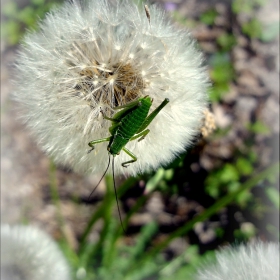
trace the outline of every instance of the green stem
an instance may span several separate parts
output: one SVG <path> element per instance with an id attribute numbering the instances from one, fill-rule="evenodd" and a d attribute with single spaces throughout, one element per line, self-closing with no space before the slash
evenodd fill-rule
<path id="1" fill-rule="evenodd" d="M 82 235 L 80 245 L 79 255 L 83 254 L 87 246 L 87 239 L 96 221 L 101 218 L 108 207 L 108 203 L 106 199 L 104 199 L 102 203 L 98 208 L 93 214 L 90 219 L 89 223 L 88 223 L 86 228 Z M 138 182 L 138 178 L 131 177 L 126 180 L 117 190 L 118 197 L 120 198 L 127 190 Z M 112 176 L 108 177 L 111 178 L 111 177 Z"/>
<path id="2" fill-rule="evenodd" d="M 96 221 L 102 217 L 102 215 L 106 208 L 106 204 L 104 202 L 106 201 L 103 201 L 103 202 L 93 214 L 90 219 L 89 223 L 88 223 L 86 228 L 82 235 L 80 245 L 79 254 L 81 255 L 85 249 L 88 236 L 90 233 L 92 229 L 92 228 Z"/>
<path id="3" fill-rule="evenodd" d="M 61 205 L 59 196 L 58 187 L 56 176 L 56 166 L 52 160 L 50 160 L 49 172 L 50 182 L 50 188 L 51 198 L 56 207 L 56 212 L 58 223 L 63 235 L 63 240 L 66 241 L 67 241 L 67 237 L 65 234 L 65 221 L 63 217 L 61 209 Z"/>
<path id="4" fill-rule="evenodd" d="M 100 258 L 95 256 L 101 253 L 103 249 L 103 245 L 108 232 L 109 225 L 111 214 L 112 208 L 114 201 L 113 190 L 110 189 L 111 184 L 109 184 L 108 180 L 108 176 L 106 176 L 106 192 L 104 197 L 102 203 L 97 210 L 93 215 L 83 235 L 82 240 L 80 247 L 79 254 L 81 265 L 87 267 L 93 264 L 91 260 L 98 259 Z M 103 227 L 100 234 L 100 237 L 97 243 L 93 244 L 87 244 L 87 237 L 91 231 L 92 227 L 98 219 L 103 219 L 104 223 Z"/>
<path id="5" fill-rule="evenodd" d="M 49 175 L 50 187 L 51 198 L 53 202 L 56 207 L 56 213 L 59 226 L 60 229 L 62 233 L 61 247 L 63 248 L 63 251 L 74 268 L 76 266 L 78 262 L 78 258 L 71 245 L 72 243 L 68 237 L 65 220 L 64 219 L 61 208 L 61 204 L 59 196 L 58 187 L 56 176 L 56 166 L 52 160 L 50 159 L 49 171 Z"/>

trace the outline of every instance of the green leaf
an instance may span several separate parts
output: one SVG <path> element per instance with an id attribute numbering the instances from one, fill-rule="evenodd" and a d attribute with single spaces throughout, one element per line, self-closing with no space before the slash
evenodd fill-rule
<path id="1" fill-rule="evenodd" d="M 261 38 L 261 37 L 263 33 L 263 28 L 261 22 L 255 18 L 252 19 L 246 23 L 245 22 L 242 26 L 242 32 L 247 35 L 251 38 Z"/>
<path id="2" fill-rule="evenodd" d="M 188 279 L 190 278 L 186 278 L 187 270 L 184 268 L 188 267 L 188 271 L 191 268 L 190 272 L 191 274 L 194 270 L 194 266 L 192 269 L 191 265 L 186 265 L 190 263 L 193 265 L 196 264 L 199 260 L 200 259 L 198 247 L 197 245 L 191 245 L 180 255 L 169 262 L 166 263 L 164 267 L 160 270 L 159 275 L 161 280 L 166 279 Z"/>
<path id="3" fill-rule="evenodd" d="M 266 227 L 267 231 L 271 233 L 270 234 L 274 235 L 275 238 L 279 240 L 280 237 L 279 232 L 279 227 L 277 227 L 271 224 L 267 224 Z"/>
<path id="4" fill-rule="evenodd" d="M 252 193 L 248 191 L 243 191 L 245 192 L 242 192 L 238 195 L 236 199 L 236 203 L 242 207 L 245 207 L 251 199 L 252 197 Z"/>
<path id="5" fill-rule="evenodd" d="M 228 163 L 224 165 L 221 171 L 220 177 L 219 180 L 223 183 L 227 183 L 240 180 L 239 179 L 239 175 L 238 171 L 234 165 Z"/>
<path id="6" fill-rule="evenodd" d="M 232 81 L 234 77 L 234 69 L 228 53 L 224 53 L 222 52 L 214 55 L 210 58 L 209 63 L 212 67 L 212 69 L 210 72 L 211 79 L 212 79 L 214 83 L 228 83 Z"/>
<path id="7" fill-rule="evenodd" d="M 267 3 L 267 0 L 234 0 L 232 3 L 232 9 L 235 14 L 244 13 L 248 15 L 251 15 L 254 11 L 254 9 L 264 5 Z"/>
<path id="8" fill-rule="evenodd" d="M 254 133 L 264 135 L 268 135 L 270 133 L 270 129 L 262 122 L 260 121 L 256 121 L 256 122 L 252 124 L 248 124 L 247 127 L 248 130 Z"/>
<path id="9" fill-rule="evenodd" d="M 152 178 L 147 182 L 146 187 L 146 192 L 149 193 L 153 191 L 158 185 L 160 181 L 164 178 L 165 174 L 165 170 L 163 168 L 159 168 L 158 170 Z"/>
<path id="10" fill-rule="evenodd" d="M 241 0 L 234 0 L 232 4 L 232 9 L 235 14 L 244 13 L 250 14 L 252 12 L 253 8 L 253 1 Z"/>
<path id="11" fill-rule="evenodd" d="M 209 64 L 213 67 L 221 66 L 227 64 L 231 63 L 230 62 L 230 57 L 229 53 L 225 52 L 219 52 L 214 54 L 210 57 L 209 62 Z"/>
<path id="12" fill-rule="evenodd" d="M 31 3 L 36 6 L 43 6 L 45 4 L 45 0 L 31 0 Z"/>
<path id="13" fill-rule="evenodd" d="M 3 15 L 4 15 L 11 18 L 16 18 L 18 12 L 18 8 L 16 3 L 13 1 L 11 1 L 7 3 L 3 6 L 3 11 L 2 9 Z"/>
<path id="14" fill-rule="evenodd" d="M 278 37 L 279 37 L 279 28 L 280 22 L 278 21 L 275 22 L 270 24 L 264 27 L 264 28 L 261 35 L 260 39 L 264 42 L 268 42 L 272 41 Z"/>
<path id="15" fill-rule="evenodd" d="M 214 198 L 218 198 L 222 189 L 225 187 L 227 188 L 228 192 L 235 192 L 237 188 L 238 189 L 240 184 L 239 181 L 239 173 L 237 169 L 234 165 L 227 163 L 219 169 L 215 171 L 214 171 L 206 178 L 205 185 L 205 190 L 210 196 Z"/>
<path id="16" fill-rule="evenodd" d="M 18 43 L 21 35 L 20 28 L 19 24 L 15 21 L 11 20 L 12 21 L 5 22 L 2 24 L 1 25 L 1 37 L 10 45 L 14 45 Z"/>
<path id="17" fill-rule="evenodd" d="M 249 151 L 247 155 L 246 155 L 248 159 L 251 163 L 255 163 L 257 161 L 258 157 L 258 155 L 255 151 L 251 150 L 252 151 Z"/>
<path id="18" fill-rule="evenodd" d="M 216 236 L 219 238 L 223 238 L 223 237 L 225 233 L 225 229 L 224 229 L 220 227 L 219 227 L 215 229 Z"/>
<path id="19" fill-rule="evenodd" d="M 172 179 L 174 174 L 174 170 L 173 169 L 169 169 L 165 171 L 164 178 L 167 182 L 168 181 Z"/>
<path id="20" fill-rule="evenodd" d="M 205 190 L 207 194 L 214 198 L 218 198 L 218 197 L 220 193 L 220 185 L 219 176 L 220 170 L 216 170 L 211 172 L 206 179 L 205 184 Z"/>
<path id="21" fill-rule="evenodd" d="M 280 209 L 279 194 L 279 190 L 278 190 L 274 187 L 270 186 L 265 188 L 265 192 L 270 201 L 272 202 L 277 209 Z"/>
<path id="22" fill-rule="evenodd" d="M 234 35 L 226 33 L 224 33 L 218 37 L 217 40 L 218 45 L 223 49 L 221 50 L 228 51 L 230 50 L 236 45 L 237 41 Z"/>
<path id="23" fill-rule="evenodd" d="M 211 101 L 213 102 L 217 102 L 221 100 L 224 95 L 228 92 L 229 92 L 230 88 L 228 83 L 222 83 L 218 84 L 214 84 L 212 88 L 209 91 L 209 96 Z"/>
<path id="24" fill-rule="evenodd" d="M 245 158 L 238 158 L 236 164 L 236 166 L 241 175 L 250 175 L 252 173 L 253 169 L 252 163 L 247 159 Z"/>
<path id="25" fill-rule="evenodd" d="M 211 26 L 214 25 L 215 21 L 216 18 L 218 14 L 216 10 L 215 9 L 211 9 L 207 11 L 202 14 L 201 13 L 200 20 L 200 21 L 206 24 Z"/>
<path id="26" fill-rule="evenodd" d="M 18 16 L 19 20 L 25 24 L 28 28 L 30 28 L 34 26 L 37 18 L 36 15 L 36 13 L 33 7 L 29 6 L 27 6 L 19 12 Z"/>
<path id="27" fill-rule="evenodd" d="M 214 198 L 218 198 L 219 194 L 220 194 L 219 187 L 218 185 L 212 184 L 211 183 L 211 179 L 210 182 L 207 184 L 206 185 L 205 190 L 208 195 Z"/>
<path id="28" fill-rule="evenodd" d="M 229 182 L 227 186 L 227 189 L 228 191 L 233 193 L 234 191 L 235 193 L 236 189 L 237 191 L 240 185 L 240 183 L 236 181 L 231 181 L 233 182 Z"/>

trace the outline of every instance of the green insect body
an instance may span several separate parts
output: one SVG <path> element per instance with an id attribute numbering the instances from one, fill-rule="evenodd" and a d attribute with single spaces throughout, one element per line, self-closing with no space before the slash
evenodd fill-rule
<path id="1" fill-rule="evenodd" d="M 110 141 L 107 148 L 110 154 L 114 156 L 118 155 L 122 150 L 128 154 L 132 159 L 132 160 L 122 163 L 122 166 L 125 167 L 130 163 L 137 161 L 137 157 L 125 147 L 128 142 L 137 139 L 139 141 L 143 140 L 150 131 L 147 127 L 156 116 L 159 112 L 169 101 L 167 98 L 148 116 L 149 111 L 152 104 L 152 100 L 148 95 L 135 101 L 125 105 L 114 108 L 115 109 L 123 109 L 115 114 L 113 118 L 109 118 L 103 115 L 105 119 L 109 120 L 113 123 L 109 129 L 111 136 L 109 137 L 91 141 L 88 145 L 93 148 L 89 152 L 93 150 L 95 144 L 107 141 Z"/>
<path id="2" fill-rule="evenodd" d="M 133 136 L 141 131 L 141 127 L 148 114 L 150 108 L 152 104 L 151 98 L 143 98 L 138 100 L 138 103 L 134 109 L 127 112 L 124 116 L 119 119 L 120 121 L 115 125 L 113 124 L 109 129 L 110 133 L 115 137 L 111 137 L 111 141 L 109 142 L 109 146 L 108 151 L 113 155 L 119 154 L 122 149 L 130 140 Z M 117 113 L 114 119 L 117 119 Z"/>
<path id="3" fill-rule="evenodd" d="M 108 128 L 111 135 L 110 137 L 94 140 L 87 144 L 92 148 L 87 152 L 91 152 L 94 148 L 95 144 L 104 142 L 109 141 L 107 149 L 110 154 L 113 155 L 113 160 L 112 165 L 114 188 L 117 204 L 120 219 L 123 230 L 125 231 L 122 221 L 118 202 L 116 189 L 114 175 L 114 156 L 119 155 L 122 150 L 128 154 L 132 159 L 132 160 L 122 163 L 122 167 L 127 167 L 129 163 L 137 162 L 137 157 L 125 147 L 128 142 L 134 140 L 138 139 L 138 141 L 142 141 L 150 131 L 149 129 L 146 129 L 148 126 L 160 111 L 169 101 L 169 99 L 164 99 L 162 103 L 151 113 L 148 115 L 150 108 L 152 104 L 152 100 L 148 95 L 135 101 L 125 105 L 114 108 L 115 109 L 123 109 L 118 112 L 111 118 L 104 115 L 102 111 L 101 112 L 104 118 L 111 121 L 112 125 Z M 110 165 L 110 155 L 109 158 L 108 165 L 103 175 L 91 193 L 89 198 L 98 186 L 105 175 Z"/>

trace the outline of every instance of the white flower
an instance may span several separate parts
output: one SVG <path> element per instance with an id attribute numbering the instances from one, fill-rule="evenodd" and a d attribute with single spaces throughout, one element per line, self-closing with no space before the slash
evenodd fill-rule
<path id="1" fill-rule="evenodd" d="M 237 247 L 229 247 L 216 253 L 217 262 L 214 264 L 207 264 L 199 271 L 198 276 L 194 279 L 199 280 L 207 280 L 211 279 L 220 280 L 279 280 L 279 244 L 271 243 L 256 242 L 256 243 L 245 245 L 241 245 Z"/>
<path id="2" fill-rule="evenodd" d="M 1 279 L 4 280 L 18 279 L 23 280 L 71 280 L 69 267 L 62 253 L 55 242 L 46 234 L 42 231 L 36 228 L 29 226 L 23 226 L 19 225 L 13 226 L 5 225 L 1 225 Z"/>
<path id="3" fill-rule="evenodd" d="M 48 14 L 40 24 L 40 31 L 27 35 L 24 40 L 23 49 L 18 58 L 16 80 L 17 90 L 15 94 L 17 100 L 25 105 L 25 116 L 28 124 L 45 151 L 52 156 L 57 163 L 69 165 L 75 170 L 81 172 L 100 172 L 104 170 L 108 160 L 107 143 L 97 144 L 94 151 L 87 155 L 89 141 L 110 136 L 108 129 L 112 122 L 102 118 L 101 108 L 109 118 L 114 114 L 111 108 L 148 95 L 153 99 L 152 112 L 166 97 L 170 100 L 149 126 L 150 132 L 143 141 L 130 141 L 126 147 L 137 156 L 138 160 L 127 168 L 122 168 L 121 163 L 131 159 L 126 153 L 122 152 L 115 159 L 116 173 L 136 174 L 157 168 L 161 165 L 168 163 L 188 146 L 200 129 L 203 112 L 207 105 L 207 95 L 208 79 L 201 52 L 197 50 L 196 43 L 187 31 L 179 30 L 171 25 L 163 12 L 154 5 L 149 8 L 149 17 L 146 13 L 144 7 L 139 7 L 128 0 L 120 1 L 91 0 L 81 4 L 66 3 L 60 8 Z"/>

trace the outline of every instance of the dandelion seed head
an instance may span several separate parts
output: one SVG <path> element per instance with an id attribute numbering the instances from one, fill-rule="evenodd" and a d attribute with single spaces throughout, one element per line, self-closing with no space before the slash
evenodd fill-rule
<path id="1" fill-rule="evenodd" d="M 216 256 L 217 262 L 213 264 L 206 264 L 199 270 L 198 275 L 193 279 L 200 280 L 206 280 L 211 279 L 222 280 L 226 279 L 231 280 L 275 280 L 279 279 L 279 244 L 273 243 L 266 243 L 260 241 L 245 245 L 244 244 L 237 247 L 229 247 L 216 252 Z"/>
<path id="2" fill-rule="evenodd" d="M 55 242 L 44 232 L 34 227 L 17 225 L 12 226 L 3 224 L 1 226 L 1 279 L 6 280 L 10 279 L 33 280 L 39 279 L 42 280 L 70 280 L 70 269 L 62 253 Z"/>
<path id="3" fill-rule="evenodd" d="M 199 132 L 204 110 L 207 106 L 207 89 L 209 85 L 207 72 L 203 64 L 203 55 L 197 50 L 196 43 L 186 30 L 181 30 L 174 28 L 162 10 L 154 5 L 149 7 L 147 19 L 147 7 L 140 7 L 127 0 L 113 2 L 92 0 L 84 3 L 68 3 L 48 14 L 40 24 L 40 31 L 28 34 L 24 39 L 22 49 L 18 58 L 16 83 L 17 89 L 15 96 L 17 100 L 25 105 L 25 119 L 44 150 L 53 157 L 57 163 L 68 165 L 78 172 L 102 172 L 106 166 L 108 154 L 106 147 L 108 143 L 96 144 L 94 153 L 87 154 L 88 142 L 110 136 L 108 129 L 112 123 L 100 117 L 100 109 L 110 118 L 115 114 L 112 108 L 126 104 L 139 98 L 148 95 L 154 100 L 150 112 L 156 108 L 166 97 L 171 101 L 156 117 L 149 126 L 150 132 L 142 142 L 132 141 L 125 146 L 139 158 L 125 170 L 120 164 L 130 159 L 128 155 L 122 152 L 115 159 L 116 173 L 136 174 L 155 169 L 173 160 L 175 156 L 184 151 L 192 142 L 194 138 Z"/>

